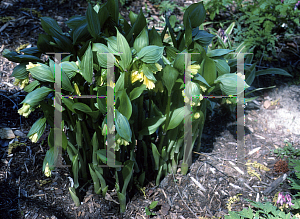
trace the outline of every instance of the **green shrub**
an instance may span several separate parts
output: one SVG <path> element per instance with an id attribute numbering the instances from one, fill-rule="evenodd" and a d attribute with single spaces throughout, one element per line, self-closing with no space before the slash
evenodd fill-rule
<path id="1" fill-rule="evenodd" d="M 66 22 L 71 31 L 64 33 L 55 20 L 48 17 L 41 18 L 41 23 L 46 34 L 39 34 L 37 47 L 20 50 L 20 53 L 5 50 L 3 55 L 10 60 L 21 64 L 14 69 L 12 74 L 28 93 L 19 112 L 26 117 L 37 108 L 43 111 L 44 115 L 32 127 L 27 136 L 36 143 L 43 133 L 47 123 L 52 127 L 48 139 L 49 149 L 46 154 L 43 165 L 43 172 L 50 177 L 56 163 L 59 146 L 62 146 L 62 155 L 72 174 L 74 181 L 69 190 L 76 205 L 80 204 L 79 190 L 92 178 L 95 193 L 105 195 L 109 187 L 115 187 L 119 199 L 121 212 L 125 212 L 127 191 L 131 191 L 138 180 L 136 187 L 143 187 L 145 178 L 155 173 L 157 186 L 163 176 L 177 171 L 179 161 L 183 160 L 181 170 L 183 174 L 187 173 L 193 146 L 198 137 L 197 151 L 200 147 L 202 133 L 207 109 L 213 109 L 213 99 L 202 98 L 206 95 L 236 95 L 242 93 L 252 82 L 255 76 L 272 72 L 273 70 L 256 73 L 254 67 L 250 67 L 250 73 L 246 75 L 246 83 L 244 84 L 243 76 L 236 72 L 236 55 L 229 54 L 233 49 L 213 49 L 209 47 L 215 35 L 199 29 L 205 18 L 205 11 L 203 3 L 193 4 L 186 9 L 183 19 L 184 29 L 175 32 L 166 16 L 166 27 L 160 35 L 154 28 L 149 30 L 146 25 L 146 20 L 142 12 L 137 15 L 131 12 L 130 17 L 131 25 L 119 14 L 118 1 L 110 0 L 107 3 L 93 6 L 89 4 L 85 16 L 73 16 Z M 55 62 L 50 58 L 46 61 L 41 60 L 41 54 L 63 53 L 61 63 Z M 192 124 L 192 129 L 188 134 L 191 138 L 191 147 L 185 147 L 184 141 L 185 127 L 184 121 Z M 54 124 L 54 115 L 60 110 L 62 114 L 62 124 Z M 54 73 L 61 69 L 61 93 L 54 85 L 60 78 Z M 190 62 L 181 53 L 199 53 L 192 56 Z M 243 52 L 247 46 L 242 46 L 236 49 L 237 54 Z M 115 141 L 111 142 L 109 138 L 116 129 Z M 115 98 L 107 97 L 107 93 L 114 90 Z M 92 95 L 97 98 L 78 98 L 82 95 Z M 186 111 L 190 112 L 191 118 L 183 118 Z M 110 115 L 114 115 L 115 121 L 113 126 Z M 35 80 L 28 85 L 28 77 Z M 115 78 L 115 85 L 111 78 L 112 74 Z M 193 79 L 185 82 L 185 77 Z M 110 70 L 114 66 L 114 75 Z M 107 107 L 108 103 L 115 107 Z M 62 142 L 57 148 L 58 142 Z M 54 95 L 56 100 L 54 105 Z"/>

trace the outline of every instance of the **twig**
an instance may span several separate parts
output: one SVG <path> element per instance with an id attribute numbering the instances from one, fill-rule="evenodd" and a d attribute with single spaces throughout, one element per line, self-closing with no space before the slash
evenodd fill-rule
<path id="1" fill-rule="evenodd" d="M 198 217 L 194 212 L 187 204 L 183 198 L 176 183 L 175 184 L 175 186 L 181 199 L 185 205 L 195 217 L 195 218 L 199 218 Z M 175 180 L 176 180 L 173 172 L 173 168 L 171 168 L 172 172 L 172 174 L 174 181 L 175 183 Z"/>

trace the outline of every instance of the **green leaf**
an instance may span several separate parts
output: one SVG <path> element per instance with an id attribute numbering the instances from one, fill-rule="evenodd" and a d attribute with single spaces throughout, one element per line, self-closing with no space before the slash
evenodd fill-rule
<path id="1" fill-rule="evenodd" d="M 69 19 L 69 20 L 65 22 L 67 26 L 71 29 L 76 29 L 77 26 L 81 24 L 82 21 L 86 20 L 86 17 L 84 16 L 76 15 L 70 18 Z"/>
<path id="2" fill-rule="evenodd" d="M 197 34 L 194 38 L 194 41 L 197 41 L 201 46 L 205 46 L 204 47 L 209 45 L 214 37 L 216 36 L 212 34 L 210 34 L 206 31 L 202 30 L 199 30 Z"/>
<path id="3" fill-rule="evenodd" d="M 76 192 L 75 188 L 71 187 L 69 187 L 69 191 L 74 202 L 77 208 L 78 207 L 80 206 L 80 201 L 76 194 Z"/>
<path id="4" fill-rule="evenodd" d="M 117 44 L 118 52 L 122 53 L 120 55 L 121 59 L 120 63 L 121 67 L 125 70 L 126 69 L 130 66 L 132 59 L 132 55 L 131 50 L 127 41 L 123 35 L 117 30 Z"/>
<path id="5" fill-rule="evenodd" d="M 142 9 L 140 9 L 140 13 L 139 13 L 135 23 L 134 23 L 132 27 L 129 31 L 130 32 L 126 33 L 126 39 L 129 43 L 131 40 L 133 35 L 136 36 L 140 35 L 139 34 L 147 25 L 146 19 L 142 11 Z"/>
<path id="6" fill-rule="evenodd" d="M 218 73 L 218 76 L 220 76 L 227 73 L 230 73 L 230 67 L 225 60 L 221 59 L 218 59 L 214 60 L 216 63 L 216 69 Z"/>
<path id="7" fill-rule="evenodd" d="M 183 18 L 184 23 L 186 23 L 186 20 L 189 18 L 191 22 L 191 26 L 192 28 L 199 27 L 204 21 L 206 16 L 206 12 L 204 6 L 203 7 L 203 2 L 199 2 L 191 5 L 185 10 Z"/>
<path id="8" fill-rule="evenodd" d="M 82 58 L 80 66 L 82 73 L 82 75 L 87 82 L 92 83 L 93 71 L 93 56 L 90 44 L 89 43 L 87 50 L 86 49 L 85 53 Z"/>
<path id="9" fill-rule="evenodd" d="M 49 66 L 46 65 L 38 62 L 39 66 L 36 66 L 29 69 L 29 71 L 33 77 L 34 78 L 40 81 L 45 82 L 55 82 L 54 78 Z"/>
<path id="10" fill-rule="evenodd" d="M 167 130 L 170 130 L 175 128 L 181 123 L 184 118 L 184 106 L 179 108 L 178 108 L 173 111 L 173 114 L 171 111 L 170 114 L 171 116 L 169 124 Z"/>
<path id="11" fill-rule="evenodd" d="M 122 170 L 122 173 L 124 182 L 122 190 L 122 194 L 126 194 L 127 187 L 132 176 L 133 172 L 133 168 L 134 162 L 130 160 L 126 160 L 128 161 L 125 161 L 124 166 Z"/>
<path id="12" fill-rule="evenodd" d="M 268 68 L 270 69 L 256 71 L 255 76 L 265 75 L 270 74 L 275 74 L 287 76 L 292 77 L 292 75 L 291 75 L 286 71 L 282 69 L 276 68 Z"/>
<path id="13" fill-rule="evenodd" d="M 28 134 L 27 133 L 27 137 L 29 137 L 35 134 L 36 132 L 37 134 L 37 139 L 38 141 L 44 132 L 46 127 L 46 118 L 41 118 L 37 120 L 32 126 Z"/>
<path id="14" fill-rule="evenodd" d="M 18 79 L 25 79 L 27 78 L 29 73 L 26 69 L 26 67 L 27 63 L 22 63 L 18 65 L 14 68 L 12 75 L 9 77 L 14 77 Z"/>
<path id="15" fill-rule="evenodd" d="M 250 67 L 246 72 L 245 76 L 245 80 L 248 85 L 251 85 L 253 82 L 255 78 L 256 68 L 255 70 L 256 63 L 250 66 Z"/>
<path id="16" fill-rule="evenodd" d="M 220 82 L 220 89 L 228 95 L 236 95 L 241 93 L 245 91 L 243 90 L 249 88 L 249 85 L 245 83 L 245 81 L 240 77 L 236 74 L 232 73 L 228 74 L 225 74 L 217 78 L 214 83 L 216 83 Z"/>
<path id="17" fill-rule="evenodd" d="M 131 101 L 138 98 L 143 92 L 143 91 L 147 89 L 146 86 L 147 85 L 142 84 L 142 85 L 133 89 L 130 93 L 130 99 Z"/>
<path id="18" fill-rule="evenodd" d="M 212 57 L 218 57 L 223 56 L 235 50 L 223 49 L 214 49 L 216 50 L 212 50 L 208 52 L 207 53 L 206 55 L 211 58 Z"/>
<path id="19" fill-rule="evenodd" d="M 74 90 L 68 77 L 63 70 L 62 72 L 61 70 L 61 77 L 62 83 L 61 81 L 62 89 L 63 89 L 67 91 L 73 92 Z"/>
<path id="20" fill-rule="evenodd" d="M 149 209 L 153 209 L 157 206 L 158 202 L 159 201 L 154 201 L 149 205 Z"/>
<path id="21" fill-rule="evenodd" d="M 133 45 L 134 49 L 138 52 L 143 48 L 149 45 L 149 41 L 147 28 L 144 28 L 135 40 Z"/>
<path id="22" fill-rule="evenodd" d="M 61 63 L 61 67 L 64 72 L 68 77 L 69 79 L 73 78 L 76 74 L 77 73 L 79 73 L 79 69 L 76 63 L 77 62 L 72 62 L 66 61 Z"/>
<path id="23" fill-rule="evenodd" d="M 94 43 L 92 48 L 92 52 L 93 51 L 97 53 L 97 58 L 99 63 L 102 68 L 107 68 L 107 63 L 107 59 L 112 59 L 109 63 L 110 65 L 108 67 L 112 67 L 114 63 L 114 56 L 111 54 L 105 55 L 107 54 L 100 54 L 103 53 L 110 53 L 110 52 L 107 46 L 103 44 L 99 43 Z"/>
<path id="24" fill-rule="evenodd" d="M 187 17 L 186 20 L 185 24 L 184 22 L 185 30 L 185 42 L 187 47 L 189 47 L 189 46 L 192 42 L 192 32 L 191 21 L 189 17 Z"/>
<path id="25" fill-rule="evenodd" d="M 41 61 L 38 57 L 30 55 L 23 55 L 13 51 L 11 53 L 8 49 L 4 49 L 4 50 L 2 54 L 4 57 L 11 61 L 20 63 L 23 62 L 28 62 Z"/>
<path id="26" fill-rule="evenodd" d="M 121 91 L 120 90 L 121 94 L 118 97 L 120 101 L 120 105 L 118 109 L 121 114 L 123 115 L 129 120 L 131 116 L 132 112 L 132 107 L 130 99 L 127 94 L 125 89 Z"/>
<path id="27" fill-rule="evenodd" d="M 89 4 L 86 13 L 86 17 L 88 25 L 88 29 L 90 33 L 93 38 L 98 38 L 99 35 L 100 37 L 101 31 L 101 27 L 100 20 L 99 20 L 97 12 L 95 11 L 91 5 L 92 4 Z"/>
<path id="28" fill-rule="evenodd" d="M 126 210 L 126 195 L 123 194 L 119 192 L 117 194 L 120 205 L 120 213 L 124 213 Z"/>
<path id="29" fill-rule="evenodd" d="M 52 91 L 53 91 L 52 89 L 45 87 L 40 87 L 42 88 L 37 88 L 37 89 L 28 94 L 27 95 L 23 101 L 20 103 L 26 103 L 30 105 L 32 107 L 34 107 L 38 105 L 40 101 L 41 101 L 46 98 L 48 94 Z"/>
<path id="30" fill-rule="evenodd" d="M 201 75 L 197 74 L 193 79 L 197 80 L 205 84 L 209 87 L 211 87 Z"/>
<path id="31" fill-rule="evenodd" d="M 36 80 L 32 82 L 24 88 L 24 91 L 28 93 L 32 92 L 36 87 L 40 85 L 39 81 Z"/>
<path id="32" fill-rule="evenodd" d="M 79 42 L 84 42 L 90 39 L 91 37 L 90 32 L 88 30 L 88 24 L 86 19 L 85 19 L 80 23 L 72 30 L 71 35 L 73 39 L 73 45 L 74 45 Z"/>
<path id="33" fill-rule="evenodd" d="M 37 45 L 38 49 L 43 52 L 45 53 L 48 52 L 54 52 L 54 47 L 49 43 L 54 40 L 53 39 L 50 35 L 43 34 L 39 34 Z"/>
<path id="34" fill-rule="evenodd" d="M 154 63 L 158 62 L 160 58 L 161 58 L 163 53 L 164 47 L 152 46 L 148 46 L 141 49 L 141 51 L 136 56 L 144 62 L 149 63 Z"/>
<path id="35" fill-rule="evenodd" d="M 108 50 L 115 55 L 119 55 L 117 56 L 121 55 L 118 53 L 118 48 L 117 37 L 113 36 L 106 38 L 108 46 Z"/>
<path id="36" fill-rule="evenodd" d="M 138 17 L 138 14 L 135 13 L 131 11 L 129 13 L 129 18 L 132 25 L 134 24 Z"/>
<path id="37" fill-rule="evenodd" d="M 118 26 L 119 22 L 119 1 L 117 0 L 108 0 L 106 4 L 104 5 L 107 7 L 105 7 L 109 13 L 113 20 L 113 21 L 117 23 Z M 100 13 L 104 13 L 101 11 L 102 7 L 99 12 Z"/>
<path id="38" fill-rule="evenodd" d="M 162 79 L 164 83 L 164 84 L 167 88 L 168 92 L 168 95 L 171 96 L 172 89 L 176 81 L 179 74 L 179 72 L 174 68 L 169 65 L 167 65 L 163 70 L 163 75 Z"/>
<path id="39" fill-rule="evenodd" d="M 42 17 L 41 19 L 41 23 L 42 27 L 47 34 L 48 32 L 48 34 L 56 37 L 58 35 L 63 35 L 63 34 L 62 30 L 54 19 L 50 17 Z"/>
<path id="40" fill-rule="evenodd" d="M 162 39 L 161 39 L 160 35 L 159 35 L 154 27 L 152 27 L 151 32 L 150 30 L 149 35 L 150 45 L 155 45 L 161 47 L 163 47 Z"/>
<path id="41" fill-rule="evenodd" d="M 100 186 L 99 180 L 93 168 L 93 164 L 91 163 L 89 163 L 89 166 L 90 174 L 93 180 L 94 188 L 95 193 L 97 194 L 98 190 L 99 192 Z"/>
<path id="42" fill-rule="evenodd" d="M 144 128 L 138 133 L 141 135 L 152 135 L 158 128 L 166 119 L 166 117 L 158 116 L 157 117 L 151 118 L 147 118 L 147 119 L 143 121 L 143 126 Z"/>
<path id="43" fill-rule="evenodd" d="M 62 97 L 62 101 L 71 112 L 76 113 L 76 112 L 73 107 L 74 103 L 74 101 L 72 99 L 64 97 L 63 99 Z"/>
<path id="44" fill-rule="evenodd" d="M 122 165 L 122 163 L 115 159 L 110 159 L 116 156 L 115 155 L 115 154 L 109 150 L 103 149 L 101 149 L 96 152 L 97 154 L 97 155 L 101 161 L 105 164 L 106 164 L 111 167 L 115 167 L 115 165 L 120 166 L 118 165 Z"/>
<path id="45" fill-rule="evenodd" d="M 155 170 L 158 170 L 159 168 L 160 153 L 159 152 L 157 149 L 156 145 L 152 143 L 151 142 L 152 149 L 152 153 L 154 158 L 155 166 Z"/>
<path id="46" fill-rule="evenodd" d="M 145 64 L 145 62 L 142 67 L 143 74 L 150 80 L 154 81 L 155 83 L 156 81 L 156 79 L 153 73 L 154 72 L 150 70 L 154 70 L 149 68 L 153 67 L 149 64 Z"/>
<path id="47" fill-rule="evenodd" d="M 54 151 L 54 147 L 53 147 L 49 149 L 46 153 L 44 160 L 43 159 L 43 164 L 42 171 L 45 172 L 45 169 L 48 163 L 48 166 L 50 170 L 54 170 L 55 168 L 55 162 Z"/>
<path id="48" fill-rule="evenodd" d="M 216 66 L 213 60 L 207 57 L 206 57 L 204 61 L 203 68 L 203 75 L 202 75 L 205 80 L 206 80 L 209 85 L 212 85 L 217 76 L 216 73 Z"/>
<path id="49" fill-rule="evenodd" d="M 115 124 L 117 132 L 120 136 L 128 142 L 131 142 L 132 134 L 130 126 L 128 121 L 127 118 L 123 115 L 116 109 L 115 112 Z"/>

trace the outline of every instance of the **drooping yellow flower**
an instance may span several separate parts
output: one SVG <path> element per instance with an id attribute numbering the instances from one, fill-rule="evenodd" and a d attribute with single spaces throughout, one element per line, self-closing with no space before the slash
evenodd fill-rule
<path id="1" fill-rule="evenodd" d="M 238 76 L 244 80 L 245 80 L 245 75 L 243 75 L 243 74 L 239 72 L 240 73 L 237 73 Z"/>
<path id="2" fill-rule="evenodd" d="M 156 63 L 155 64 L 155 65 L 159 72 L 160 71 L 162 70 L 162 66 L 160 64 Z"/>
<path id="3" fill-rule="evenodd" d="M 143 80 L 143 76 L 137 71 L 132 71 L 131 78 L 132 83 L 133 83 L 137 81 L 138 81 L 142 82 Z"/>
<path id="4" fill-rule="evenodd" d="M 46 177 L 51 177 L 51 171 L 49 167 L 49 165 L 47 162 L 44 173 Z"/>
<path id="5" fill-rule="evenodd" d="M 192 75 L 196 75 L 197 74 L 199 69 L 200 69 L 200 65 L 192 65 L 188 66 L 188 68 L 189 72 L 190 71 Z"/>
<path id="6" fill-rule="evenodd" d="M 30 64 L 26 65 L 26 70 L 30 70 L 28 69 L 38 66 L 42 66 L 39 64 L 34 64 L 30 62 L 28 63 Z"/>
<path id="7" fill-rule="evenodd" d="M 28 138 L 34 143 L 36 143 L 38 140 L 38 135 L 39 134 L 35 133 Z"/>
<path id="8" fill-rule="evenodd" d="M 31 112 L 30 107 L 32 106 L 28 105 L 30 104 L 24 103 L 22 107 L 18 110 L 18 113 L 26 118 L 28 117 Z"/>
<path id="9" fill-rule="evenodd" d="M 194 119 L 196 119 L 200 118 L 200 113 L 198 112 L 197 111 L 194 115 Z"/>
<path id="10" fill-rule="evenodd" d="M 207 89 L 205 86 L 199 85 L 203 92 L 205 92 Z"/>
<path id="11" fill-rule="evenodd" d="M 76 95 L 81 96 L 81 94 L 78 86 L 75 82 L 74 84 L 74 88 L 75 92 Z"/>
<path id="12" fill-rule="evenodd" d="M 25 87 L 29 82 L 29 78 L 23 79 L 19 79 L 15 78 L 15 80 L 13 84 L 16 86 L 18 86 L 19 85 L 21 89 L 24 89 Z"/>
<path id="13" fill-rule="evenodd" d="M 149 90 L 155 88 L 155 86 L 154 81 L 149 79 L 142 73 L 141 73 L 143 76 L 143 85 L 144 83 Z"/>

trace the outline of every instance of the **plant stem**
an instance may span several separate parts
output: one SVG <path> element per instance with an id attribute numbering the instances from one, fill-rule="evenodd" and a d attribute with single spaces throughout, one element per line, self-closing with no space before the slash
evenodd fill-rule
<path id="1" fill-rule="evenodd" d="M 165 113 L 166 117 L 165 124 L 162 135 L 161 137 L 159 146 L 158 151 L 161 152 L 163 144 L 163 143 L 166 133 L 169 123 L 170 117 L 169 118 L 170 110 L 171 100 L 171 96 L 168 96 L 168 100 L 166 108 L 166 112 Z"/>

